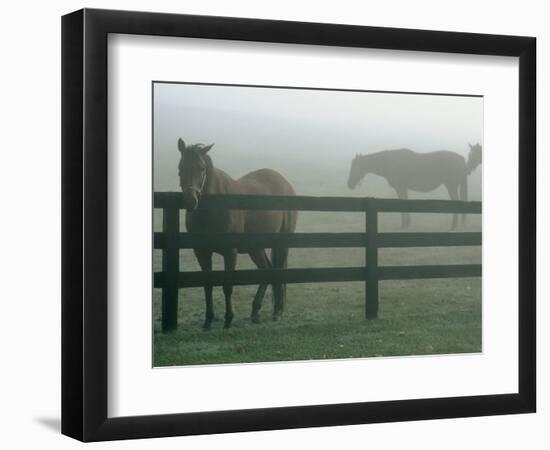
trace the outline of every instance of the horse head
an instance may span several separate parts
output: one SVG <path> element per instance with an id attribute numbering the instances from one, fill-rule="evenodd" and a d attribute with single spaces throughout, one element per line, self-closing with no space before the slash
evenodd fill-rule
<path id="1" fill-rule="evenodd" d="M 482 146 L 478 143 L 474 145 L 469 144 L 470 149 L 468 157 L 467 165 L 468 173 L 472 172 L 481 164 L 482 160 Z"/>
<path id="2" fill-rule="evenodd" d="M 349 175 L 347 184 L 350 189 L 354 189 L 360 182 L 363 177 L 365 176 L 366 172 L 364 167 L 362 167 L 361 160 L 361 155 L 357 154 L 352 161 Z"/>
<path id="3" fill-rule="evenodd" d="M 183 192 L 185 208 L 188 210 L 193 210 L 197 208 L 201 196 L 206 186 L 209 168 L 211 167 L 211 159 L 206 153 L 212 148 L 214 144 L 206 146 L 202 144 L 185 145 L 184 141 L 180 138 L 178 141 L 178 149 L 181 155 L 180 161 L 178 167 L 180 186 Z"/>

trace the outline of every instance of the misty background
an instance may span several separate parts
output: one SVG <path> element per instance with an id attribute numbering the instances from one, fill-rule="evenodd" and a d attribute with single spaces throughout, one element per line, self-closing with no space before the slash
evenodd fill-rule
<path id="1" fill-rule="evenodd" d="M 450 150 L 467 157 L 469 149 L 468 144 L 483 143 L 483 99 L 478 97 L 294 89 L 154 83 L 154 191 L 179 191 L 177 167 L 180 155 L 176 144 L 180 136 L 188 145 L 196 143 L 215 144 L 210 154 L 215 165 L 236 179 L 253 170 L 267 167 L 279 171 L 294 187 L 298 195 L 330 195 L 396 197 L 395 192 L 383 178 L 371 174 L 353 191 L 346 186 L 351 161 L 357 153 L 370 153 L 388 149 L 407 148 L 419 152 Z M 469 200 L 481 200 L 481 165 L 469 178 Z M 410 198 L 449 198 L 446 189 L 442 187 L 431 193 L 417 193 L 410 191 Z"/>
<path id="2" fill-rule="evenodd" d="M 468 97 L 174 84 L 156 83 L 154 89 L 154 191 L 179 191 L 177 142 L 180 137 L 188 144 L 215 144 L 209 153 L 215 165 L 236 179 L 251 171 L 266 168 L 277 170 L 290 182 L 298 195 L 397 197 L 384 178 L 370 174 L 354 191 L 347 188 L 347 181 L 351 162 L 357 153 L 367 154 L 387 149 L 408 148 L 418 152 L 449 150 L 467 156 L 470 144 L 483 143 L 483 98 Z M 475 278 L 453 279 L 385 281 L 380 283 L 381 317 L 377 332 L 369 321 L 367 334 L 364 319 L 365 282 L 289 284 L 285 319 L 278 323 L 278 332 L 266 319 L 264 333 L 254 331 L 253 340 L 248 333 L 248 317 L 256 286 L 237 286 L 233 294 L 236 322 L 243 332 L 237 347 L 227 336 L 199 331 L 204 314 L 203 288 L 180 289 L 179 316 L 181 325 L 175 338 L 155 333 L 155 365 L 327 358 L 333 355 L 352 357 L 368 354 L 370 347 L 374 356 L 407 354 L 481 352 L 481 280 Z M 382 266 L 461 264 L 481 264 L 481 246 L 383 248 L 378 251 L 378 263 Z M 290 248 L 288 268 L 365 267 L 366 249 L 360 248 Z M 296 232 L 365 232 L 365 213 L 298 211 Z M 379 213 L 379 231 L 450 232 L 452 214 L 411 214 L 411 227 L 402 230 L 400 213 Z M 201 269 L 192 250 L 180 250 L 180 271 L 197 271 Z M 469 178 L 469 199 L 481 199 L 481 170 L 480 166 Z M 409 192 L 410 198 L 449 198 L 445 188 L 441 187 L 430 193 Z M 455 231 L 481 231 L 481 215 L 468 215 L 468 223 Z M 154 289 L 155 328 L 160 331 L 161 291 Z M 218 316 L 222 314 L 224 301 L 222 289 L 214 289 L 214 301 Z M 237 261 L 237 269 L 255 269 L 248 255 L 240 254 Z M 162 271 L 162 250 L 153 250 L 153 269 Z M 162 210 L 156 209 L 153 216 L 155 231 L 162 231 Z M 223 270 L 223 257 L 214 253 L 213 270 Z M 268 318 L 271 310 L 269 291 L 262 313 Z M 184 211 L 180 212 L 180 230 L 185 232 Z M 399 330 L 407 330 L 408 339 L 397 334 Z"/>

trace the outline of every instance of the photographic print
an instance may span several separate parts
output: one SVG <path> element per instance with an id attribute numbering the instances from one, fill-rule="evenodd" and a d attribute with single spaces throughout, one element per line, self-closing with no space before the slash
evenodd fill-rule
<path id="1" fill-rule="evenodd" d="M 532 37 L 143 12 L 84 9 L 62 17 L 62 434 L 86 441 L 237 432 L 526 413 L 536 411 L 536 39 Z"/>
<path id="2" fill-rule="evenodd" d="M 481 242 L 481 169 L 483 142 L 483 97 L 467 95 L 363 91 L 153 82 L 153 139 L 154 233 L 153 268 L 154 366 L 175 366 L 471 353 L 482 352 Z M 449 201 L 462 202 L 463 209 L 453 207 Z"/>

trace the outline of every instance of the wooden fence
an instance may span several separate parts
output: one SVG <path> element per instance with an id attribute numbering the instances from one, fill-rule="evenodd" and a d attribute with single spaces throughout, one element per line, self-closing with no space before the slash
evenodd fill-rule
<path id="1" fill-rule="evenodd" d="M 275 233 L 249 234 L 239 233 L 191 234 L 180 231 L 180 211 L 183 207 L 183 196 L 177 192 L 154 192 L 154 208 L 163 209 L 163 232 L 154 232 L 154 248 L 163 250 L 162 271 L 154 273 L 154 288 L 162 288 L 162 331 L 166 332 L 177 328 L 178 289 L 188 287 L 217 286 L 229 283 L 236 285 L 251 285 L 276 282 L 295 283 L 366 281 L 365 309 L 367 318 L 377 318 L 379 298 L 378 291 L 379 280 L 392 280 L 473 277 L 481 276 L 481 264 L 443 265 L 378 266 L 378 248 L 386 248 L 460 246 L 481 246 L 481 232 L 378 233 L 378 212 L 442 213 L 458 213 L 481 214 L 481 202 L 467 202 L 444 200 L 410 200 L 344 197 L 331 197 L 231 195 L 206 195 L 201 199 L 200 208 L 219 209 L 246 209 L 360 212 L 365 213 L 365 233 Z M 195 271 L 180 271 L 179 250 L 201 247 L 232 248 L 272 247 L 279 245 L 297 248 L 365 247 L 366 263 L 365 267 L 240 270 L 229 272 L 220 270 L 207 272 Z"/>

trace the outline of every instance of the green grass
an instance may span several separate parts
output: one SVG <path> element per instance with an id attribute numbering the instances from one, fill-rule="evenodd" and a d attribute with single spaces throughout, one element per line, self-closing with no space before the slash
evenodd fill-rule
<path id="1" fill-rule="evenodd" d="M 223 330 L 224 300 L 221 288 L 214 288 L 214 307 L 217 318 L 209 331 L 202 331 L 204 315 L 204 294 L 202 289 L 179 289 L 178 330 L 167 334 L 161 333 L 161 291 L 154 289 L 154 366 L 161 366 L 326 359 L 481 352 L 482 326 L 481 279 L 460 279 L 381 281 L 379 319 L 365 320 L 365 284 L 361 282 L 343 283 L 294 284 L 287 287 L 287 302 L 282 319 L 277 322 L 270 321 L 272 309 L 271 290 L 266 294 L 259 324 L 253 324 L 249 317 L 256 286 L 236 286 L 233 295 L 234 321 L 231 329 Z M 382 197 L 396 197 L 383 179 L 369 178 L 359 190 L 349 191 L 342 180 L 347 178 L 346 168 L 341 168 L 336 177 L 333 168 L 314 167 L 310 164 L 307 170 L 277 168 L 288 177 L 298 193 L 305 195 L 368 195 Z M 450 264 L 477 264 L 481 262 L 481 247 L 448 247 L 444 248 L 385 249 L 379 251 L 379 265 Z M 352 267 L 365 265 L 365 249 L 290 249 L 289 268 L 316 267 Z M 356 232 L 365 230 L 365 215 L 356 213 L 299 212 L 297 232 Z M 451 214 L 413 214 L 410 232 L 450 231 Z M 379 216 L 380 231 L 400 232 L 400 215 L 386 213 Z M 180 270 L 200 270 L 191 250 L 181 250 L 180 255 Z M 481 231 L 481 216 L 469 215 L 467 226 L 456 231 Z M 441 188 L 430 194 L 411 194 L 411 198 L 448 198 Z M 237 270 L 255 268 L 247 255 L 239 255 Z M 153 267 L 156 272 L 161 268 L 161 251 L 154 250 Z M 161 231 L 162 221 L 160 210 L 154 212 L 154 231 Z M 223 269 L 221 256 L 214 255 L 214 269 Z M 479 190 L 471 189 L 471 199 L 479 198 Z M 183 211 L 181 221 L 184 230 Z"/>
<path id="2" fill-rule="evenodd" d="M 222 288 L 214 288 L 214 305 L 217 318 L 208 332 L 201 329 L 204 316 L 204 294 L 201 288 L 180 289 L 177 331 L 166 334 L 161 333 L 161 292 L 157 288 L 154 293 L 154 365 L 159 366 L 326 359 L 481 352 L 481 279 L 469 278 L 432 280 L 386 281 L 380 283 L 380 307 L 378 320 L 365 320 L 365 284 L 361 282 L 302 284 L 287 285 L 287 302 L 282 320 L 275 322 L 270 321 L 272 308 L 271 291 L 265 295 L 261 324 L 253 324 L 249 319 L 252 299 L 257 286 L 236 286 L 233 295 L 234 321 L 231 329 L 223 330 L 224 299 Z M 449 247 L 410 249 L 380 249 L 379 265 L 448 264 L 480 263 L 482 250 L 478 247 Z M 348 267 L 364 265 L 365 251 L 359 249 L 290 249 L 289 267 Z M 310 231 L 354 231 L 364 225 L 360 214 L 336 219 L 335 214 L 325 213 L 322 221 L 320 215 L 302 215 L 302 227 Z M 429 231 L 433 228 L 442 229 L 450 217 L 439 217 L 435 223 L 422 215 L 414 215 L 411 231 Z M 182 270 L 200 270 L 191 251 L 182 250 L 179 257 Z M 254 268 L 247 255 L 239 255 L 238 269 Z M 394 215 L 386 220 L 385 230 L 398 229 L 399 218 Z M 154 251 L 154 270 L 160 270 L 161 252 Z M 479 230 L 479 217 L 469 222 L 468 231 Z M 223 268 L 221 256 L 214 255 L 214 269 Z"/>
<path id="3" fill-rule="evenodd" d="M 338 283 L 289 285 L 287 306 L 282 320 L 273 323 L 270 319 L 272 305 L 269 300 L 264 303 L 262 323 L 254 324 L 248 319 L 253 288 L 247 287 L 235 288 L 234 303 L 235 319 L 231 329 L 223 330 L 223 295 L 216 289 L 215 302 L 219 319 L 214 322 L 210 331 L 203 331 L 201 327 L 204 311 L 204 301 L 201 289 L 188 289 L 180 293 L 179 324 L 177 331 L 167 334 L 160 333 L 159 302 L 156 298 L 155 345 L 155 366 L 323 359 L 477 352 L 481 351 L 481 324 L 480 279 L 459 279 L 455 280 L 425 280 L 381 283 L 380 294 L 381 299 L 379 319 L 367 321 L 364 317 L 364 283 Z"/>

